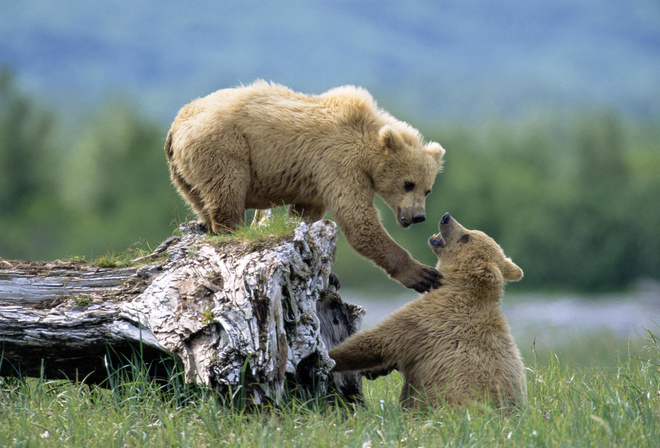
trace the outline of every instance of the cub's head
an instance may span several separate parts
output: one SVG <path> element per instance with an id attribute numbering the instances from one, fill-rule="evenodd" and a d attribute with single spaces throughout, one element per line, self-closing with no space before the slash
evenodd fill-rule
<path id="1" fill-rule="evenodd" d="M 419 132 L 402 122 L 398 127 L 386 125 L 379 130 L 378 141 L 382 157 L 373 178 L 375 191 L 388 205 L 394 213 L 399 225 L 405 228 L 412 224 L 421 222 L 426 219 L 425 208 L 425 198 L 431 191 L 437 173 L 441 170 L 445 151 L 440 144 L 434 142 L 423 144 Z"/>
<path id="2" fill-rule="evenodd" d="M 466 280 L 473 284 L 480 284 L 498 286 L 503 286 L 506 281 L 519 281 L 523 276 L 523 270 L 506 257 L 502 249 L 492 238 L 480 231 L 466 229 L 453 218 L 449 213 L 445 213 L 439 222 L 439 233 L 429 237 L 429 244 L 438 258 L 438 270 L 447 278 L 457 278 L 461 280 Z"/>

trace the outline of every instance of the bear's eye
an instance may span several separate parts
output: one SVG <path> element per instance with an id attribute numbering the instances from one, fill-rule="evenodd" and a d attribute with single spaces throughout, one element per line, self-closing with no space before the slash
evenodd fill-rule
<path id="1" fill-rule="evenodd" d="M 404 182 L 404 188 L 406 192 L 410 192 L 414 190 L 415 186 L 415 184 L 411 182 L 406 182 L 408 181 Z"/>
<path id="2" fill-rule="evenodd" d="M 470 239 L 470 235 L 469 234 L 465 234 L 457 241 L 460 243 L 468 243 Z"/>

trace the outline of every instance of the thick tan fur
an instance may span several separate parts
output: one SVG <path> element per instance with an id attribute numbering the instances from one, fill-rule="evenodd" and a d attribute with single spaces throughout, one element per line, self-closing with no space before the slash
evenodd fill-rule
<path id="1" fill-rule="evenodd" d="M 437 266 L 443 277 L 443 286 L 407 304 L 374 328 L 355 334 L 330 351 L 328 355 L 336 361 L 335 371 L 395 368 L 401 372 L 405 381 L 400 400 L 404 406 L 411 407 L 428 403 L 432 405 L 460 405 L 468 402 L 490 400 L 504 408 L 526 401 L 526 385 L 523 362 L 513 338 L 506 318 L 500 308 L 505 282 L 521 280 L 523 271 L 506 257 L 500 247 L 483 232 L 467 230 L 447 214 L 440 221 L 440 234 L 432 236 L 429 241 L 439 260 Z"/>
<path id="2" fill-rule="evenodd" d="M 251 85 L 217 91 L 182 108 L 172 125 L 165 145 L 172 181 L 206 227 L 217 233 L 233 229 L 243 220 L 245 208 L 262 209 L 289 203 L 292 211 L 310 222 L 320 219 L 330 211 L 353 248 L 385 270 L 392 277 L 408 287 L 424 292 L 439 285 L 438 272 L 418 262 L 392 240 L 380 223 L 379 215 L 373 204 L 375 194 L 380 195 L 393 210 L 399 224 L 406 227 L 425 218 L 425 197 L 430 191 L 437 173 L 441 169 L 444 150 L 437 142 L 424 144 L 419 132 L 380 109 L 367 91 L 351 86 L 340 87 L 317 96 L 300 94 L 280 85 L 259 81 Z"/>

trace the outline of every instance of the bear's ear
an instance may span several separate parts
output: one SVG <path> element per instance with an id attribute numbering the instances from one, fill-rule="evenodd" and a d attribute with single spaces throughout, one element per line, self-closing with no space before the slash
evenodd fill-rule
<path id="1" fill-rule="evenodd" d="M 500 270 L 497 265 L 493 263 L 489 263 L 484 261 L 484 262 L 475 267 L 473 273 L 475 280 L 479 283 L 497 284 L 503 282 L 502 274 Z"/>
<path id="2" fill-rule="evenodd" d="M 442 165 L 442 159 L 445 153 L 445 149 L 437 142 L 430 142 L 425 146 L 425 150 L 433 157 L 435 161 L 440 168 Z"/>
<path id="3" fill-rule="evenodd" d="M 504 270 L 503 272 L 505 280 L 510 281 L 518 281 L 522 279 L 524 274 L 521 268 L 514 263 L 512 261 L 510 258 L 506 258 L 505 263 Z"/>
<path id="4" fill-rule="evenodd" d="M 380 128 L 379 135 L 379 141 L 382 147 L 387 151 L 397 151 L 405 147 L 404 141 L 400 133 L 388 125 L 386 125 Z"/>

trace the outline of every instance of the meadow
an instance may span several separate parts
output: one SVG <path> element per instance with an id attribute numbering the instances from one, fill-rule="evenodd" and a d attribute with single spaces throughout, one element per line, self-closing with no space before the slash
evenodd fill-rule
<path id="1" fill-rule="evenodd" d="M 123 375 L 123 368 L 112 372 L 109 389 L 72 382 L 30 378 L 0 378 L 0 446 L 13 447 L 315 447 L 345 447 L 540 446 L 576 447 L 581 446 L 654 447 L 660 439 L 660 349 L 654 333 L 648 332 L 647 337 L 615 342 L 598 334 L 571 341 L 569 345 L 553 348 L 521 347 L 527 367 L 529 403 L 508 416 L 489 406 L 475 406 L 459 409 L 402 410 L 397 402 L 402 380 L 397 373 L 371 381 L 364 380 L 365 402 L 360 405 L 349 405 L 323 397 L 296 398 L 290 395 L 281 405 L 247 409 L 209 392 L 184 384 L 176 373 L 166 385 L 144 377 L 134 365 L 128 365 L 133 375 Z M 610 353 L 595 364 L 592 356 L 571 356 L 570 353 L 592 354 L 596 352 Z"/>

